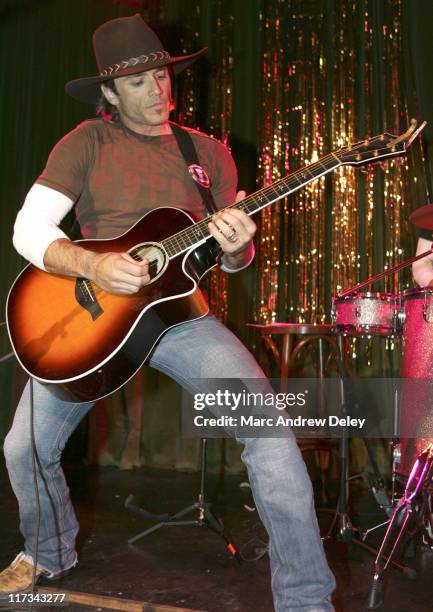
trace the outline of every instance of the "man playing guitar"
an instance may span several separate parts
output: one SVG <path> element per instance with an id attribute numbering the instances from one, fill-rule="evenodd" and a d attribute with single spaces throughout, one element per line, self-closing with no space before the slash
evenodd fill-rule
<path id="1" fill-rule="evenodd" d="M 103 23 L 94 34 L 94 48 L 100 76 L 74 80 L 66 85 L 66 92 L 84 102 L 97 102 L 102 92 L 103 117 L 81 123 L 55 146 L 42 173 L 29 192 L 15 223 L 14 244 L 17 250 L 36 267 L 53 274 L 88 279 L 107 293 L 131 297 L 152 280 L 147 258 L 140 261 L 127 252 L 96 252 L 71 242 L 58 226 L 73 206 L 84 238 L 109 238 L 123 233 L 149 210 L 161 206 L 182 208 L 198 220 L 206 216 L 204 205 L 175 140 L 169 114 L 172 109 L 171 78 L 202 54 L 171 58 L 139 14 Z M 248 438 L 240 440 L 244 445 L 243 455 L 259 514 L 269 534 L 274 603 L 276 611 L 321 612 L 333 610 L 330 596 L 336 584 L 327 564 L 315 515 L 311 483 L 293 434 L 283 438 Z M 41 515 L 36 575 L 56 578 L 77 565 L 75 542 L 78 526 L 60 463 L 61 454 L 68 438 L 93 404 L 59 400 L 43 385 L 34 380 L 34 425 L 37 451 L 43 475 L 39 475 Z M 197 379 L 223 378 L 264 379 L 264 373 L 242 343 L 214 317 L 207 315 L 172 327 L 160 338 L 146 363 L 169 375 L 194 394 Z M 253 237 L 257 226 L 243 210 L 223 208 L 244 197 L 243 191 L 236 194 L 236 168 L 228 150 L 220 142 L 188 129 L 200 159 L 198 181 L 210 180 L 213 197 L 219 210 L 209 221 L 209 231 L 222 248 L 221 268 L 232 273 L 249 265 L 254 257 Z M 5 443 L 5 454 L 12 487 L 18 499 L 24 549 L 0 575 L 0 597 L 30 589 L 35 548 L 35 506 L 29 433 L 30 390 L 27 384 Z"/>

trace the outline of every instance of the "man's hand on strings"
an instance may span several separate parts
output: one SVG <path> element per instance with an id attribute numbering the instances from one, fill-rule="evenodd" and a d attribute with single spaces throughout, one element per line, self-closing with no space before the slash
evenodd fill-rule
<path id="1" fill-rule="evenodd" d="M 213 215 L 212 220 L 208 226 L 210 232 L 220 245 L 224 253 L 234 257 L 246 251 L 251 248 L 251 242 L 257 229 L 256 225 L 248 215 L 242 210 L 234 208 L 226 208 Z M 246 195 L 246 191 L 239 191 L 236 196 L 236 203 L 244 199 Z"/>

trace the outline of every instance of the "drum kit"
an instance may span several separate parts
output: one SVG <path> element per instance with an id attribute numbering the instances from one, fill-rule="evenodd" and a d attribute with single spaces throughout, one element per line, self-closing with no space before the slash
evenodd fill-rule
<path id="1" fill-rule="evenodd" d="M 368 609 L 375 609 L 383 603 L 383 577 L 390 564 L 402 570 L 412 579 L 417 572 L 397 562 L 397 558 L 404 550 L 409 540 L 417 534 L 421 535 L 424 543 L 433 548 L 433 440 L 429 435 L 433 430 L 433 412 L 430 408 L 432 400 L 425 386 L 420 385 L 416 394 L 408 382 L 416 379 L 433 380 L 433 287 L 410 289 L 401 294 L 359 291 L 373 283 L 410 265 L 415 261 L 433 254 L 433 247 L 342 292 L 333 300 L 332 313 L 333 330 L 339 338 L 349 337 L 368 338 L 372 337 L 393 338 L 402 337 L 402 381 L 399 405 L 396 415 L 395 432 L 400 431 L 402 436 L 411 429 L 416 432 L 428 432 L 425 436 L 393 437 L 392 492 L 388 505 L 381 503 L 389 518 L 382 524 L 361 533 L 362 538 L 353 540 L 376 553 L 374 576 L 367 605 Z M 340 488 L 340 499 L 330 532 L 338 525 L 340 538 L 348 540 L 347 530 L 353 531 L 342 497 L 347 488 L 348 441 L 343 439 L 340 443 L 340 458 L 343 464 L 341 479 L 346 484 Z M 416 210 L 410 218 L 413 224 L 424 229 L 431 229 L 433 238 L 433 203 Z M 387 528 L 378 551 L 365 544 L 366 535 L 382 526 Z M 396 482 L 401 484 L 403 491 L 397 494 Z M 422 419 L 432 420 L 424 428 Z M 344 344 L 340 341 L 340 353 Z M 342 403 L 344 408 L 344 390 Z M 373 488 L 377 501 L 378 496 Z"/>

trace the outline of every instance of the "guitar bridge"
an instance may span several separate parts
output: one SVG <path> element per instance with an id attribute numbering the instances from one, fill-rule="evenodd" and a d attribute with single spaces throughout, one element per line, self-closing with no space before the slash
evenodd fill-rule
<path id="1" fill-rule="evenodd" d="M 103 310 L 100 305 L 97 299 L 92 286 L 88 279 L 77 277 L 75 285 L 75 297 L 80 306 L 87 310 L 91 316 L 93 321 L 103 314 Z"/>

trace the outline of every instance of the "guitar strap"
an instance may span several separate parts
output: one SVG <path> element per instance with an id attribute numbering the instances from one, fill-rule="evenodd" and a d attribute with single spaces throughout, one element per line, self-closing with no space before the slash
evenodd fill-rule
<path id="1" fill-rule="evenodd" d="M 209 216 L 218 210 L 210 188 L 211 186 L 210 180 L 207 174 L 200 164 L 197 152 L 193 141 L 188 131 L 173 123 L 170 124 L 178 146 L 188 168 L 189 174 L 200 194 Z"/>
<path id="2" fill-rule="evenodd" d="M 189 132 L 176 124 L 170 123 L 171 127 L 181 153 L 188 168 L 188 171 L 198 190 L 201 196 L 205 208 L 209 217 L 218 210 L 210 188 L 211 184 L 210 179 L 204 169 L 201 167 L 195 146 Z M 212 237 L 207 240 L 207 255 L 201 257 L 206 257 L 207 265 L 211 267 L 220 261 L 222 254 L 222 250 L 215 238 Z"/>

